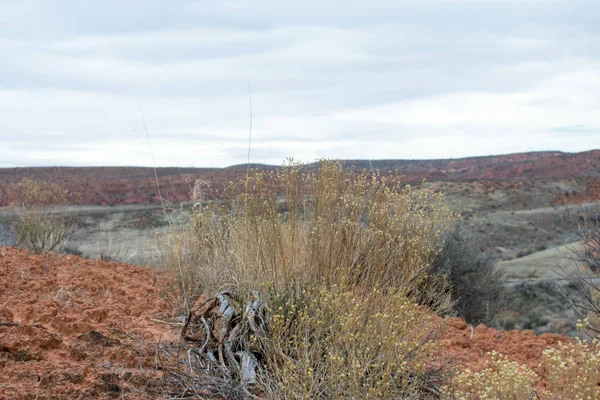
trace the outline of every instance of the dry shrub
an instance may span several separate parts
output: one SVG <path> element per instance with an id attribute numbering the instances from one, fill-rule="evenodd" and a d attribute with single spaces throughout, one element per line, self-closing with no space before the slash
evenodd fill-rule
<path id="1" fill-rule="evenodd" d="M 188 346 L 185 376 L 181 371 L 171 374 L 170 382 L 176 383 L 171 394 L 189 395 L 195 392 L 217 397 L 246 398 L 257 392 L 259 398 L 281 399 L 372 398 L 403 398 L 408 395 L 424 398 L 437 397 L 443 376 L 443 361 L 436 354 L 437 347 L 434 341 L 442 325 L 441 320 L 411 302 L 401 293 L 383 295 L 379 290 L 364 292 L 351 291 L 343 285 L 335 285 L 328 289 L 307 288 L 300 293 L 277 293 L 273 290 L 265 303 L 258 292 L 253 293 L 251 298 L 243 299 L 230 292 L 223 291 L 210 298 L 204 297 L 187 319 L 183 331 L 183 337 Z"/>
<path id="2" fill-rule="evenodd" d="M 470 324 L 489 323 L 496 314 L 503 308 L 506 291 L 503 284 L 504 277 L 496 265 L 493 253 L 489 250 L 484 252 L 478 251 L 475 246 L 475 239 L 461 228 L 456 229 L 448 232 L 443 249 L 436 258 L 433 264 L 433 273 L 444 277 L 451 286 L 452 294 L 456 302 L 455 309 L 458 315 Z"/>
<path id="3" fill-rule="evenodd" d="M 197 295 L 228 290 L 239 307 L 218 309 L 227 313 L 229 334 L 221 334 L 222 317 L 200 319 L 206 333 L 201 345 L 191 347 L 190 353 L 202 353 L 192 371 L 219 371 L 220 382 L 236 382 L 236 391 L 247 392 L 247 381 L 239 372 L 242 356 L 251 352 L 258 361 L 258 378 L 253 390 L 274 398 L 398 398 L 435 393 L 435 381 L 441 376 L 438 370 L 423 362 L 428 357 L 437 328 L 430 311 L 418 306 L 425 303 L 440 313 L 450 312 L 453 304 L 444 280 L 431 274 L 431 264 L 443 246 L 444 232 L 453 222 L 454 216 L 445 205 L 442 195 L 430 195 L 401 184 L 397 177 L 344 170 L 339 162 L 322 161 L 315 170 L 291 163 L 275 171 L 253 171 L 244 181 L 227 187 L 228 203 L 211 202 L 196 209 L 187 230 L 169 233 L 164 242 L 163 263 L 177 277 L 176 294 L 180 309 L 188 313 Z M 260 334 L 246 327 L 247 317 L 256 301 L 263 302 L 268 313 Z M 181 386 L 190 387 L 191 382 L 207 382 L 195 378 Z M 250 343 L 261 336 L 259 348 Z M 226 354 L 238 354 L 237 362 Z"/>
<path id="4" fill-rule="evenodd" d="M 442 312 L 452 310 L 450 294 L 437 290 L 445 284 L 430 275 L 432 262 L 442 248 L 445 229 L 453 222 L 453 215 L 445 205 L 443 195 L 429 195 L 399 183 L 398 178 L 345 171 L 338 162 L 322 161 L 316 170 L 305 170 L 302 165 L 292 164 L 278 170 L 266 172 L 254 171 L 244 182 L 229 185 L 228 192 L 230 204 L 212 203 L 197 209 L 187 230 L 176 234 L 167 240 L 167 258 L 162 264 L 174 271 L 180 279 L 192 281 L 179 283 L 192 298 L 207 290 L 227 286 L 232 289 L 260 287 L 267 280 L 279 289 L 302 285 L 318 286 L 335 284 L 349 271 L 352 285 L 371 287 L 393 287 L 417 302 L 431 304 L 433 309 Z"/>
<path id="5" fill-rule="evenodd" d="M 376 399 L 405 398 L 409 395 L 427 398 L 437 394 L 436 388 L 441 377 L 430 358 L 436 347 L 435 338 L 441 323 L 432 314 L 421 309 L 400 293 L 384 296 L 377 290 L 360 294 L 343 286 L 335 285 L 329 289 L 314 289 L 301 293 L 298 297 L 279 296 L 272 300 L 273 310 L 271 329 L 271 345 L 274 349 L 266 355 L 266 372 L 269 382 L 263 390 L 272 398 L 306 399 L 349 398 Z"/>
<path id="6" fill-rule="evenodd" d="M 62 186 L 55 184 L 32 180 L 27 177 L 9 187 L 9 197 L 17 212 L 18 220 L 16 225 L 17 239 L 17 245 L 26 248 L 37 254 L 50 252 L 57 249 L 64 241 L 70 230 L 70 226 L 66 223 L 65 219 L 56 213 L 56 206 L 66 205 L 74 200 L 72 195 Z"/>

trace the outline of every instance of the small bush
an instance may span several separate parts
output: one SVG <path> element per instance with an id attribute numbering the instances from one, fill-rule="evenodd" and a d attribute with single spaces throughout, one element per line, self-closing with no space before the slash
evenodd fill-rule
<path id="1" fill-rule="evenodd" d="M 482 323 L 487 323 L 502 309 L 505 293 L 502 274 L 496 267 L 493 252 L 478 252 L 475 248 L 474 239 L 467 234 L 462 229 L 458 228 L 446 234 L 444 247 L 433 263 L 433 273 L 446 279 L 450 285 L 455 302 L 455 309 L 459 316 L 469 323 L 473 324 Z"/>
<path id="2" fill-rule="evenodd" d="M 405 398 L 409 395 L 427 398 L 431 393 L 426 390 L 439 384 L 439 375 L 431 356 L 436 350 L 435 339 L 441 323 L 431 314 L 422 310 L 400 293 L 384 296 L 377 290 L 360 294 L 339 286 L 330 288 L 303 292 L 297 297 L 277 297 L 272 300 L 273 308 L 271 335 L 274 349 L 267 354 L 267 373 L 272 383 L 268 389 L 271 399 L 302 399 L 347 398 L 380 399 Z"/>
<path id="3" fill-rule="evenodd" d="M 70 227 L 63 218 L 56 213 L 55 206 L 67 205 L 73 198 L 64 187 L 54 184 L 36 181 L 25 178 L 9 187 L 9 196 L 13 205 L 17 211 L 18 219 L 16 225 L 17 245 L 28 249 L 37 254 L 50 252 L 59 248 L 70 231 Z"/>
<path id="4" fill-rule="evenodd" d="M 441 313 L 451 312 L 453 302 L 445 280 L 431 273 L 432 263 L 442 248 L 445 230 L 454 223 L 454 216 L 445 205 L 441 194 L 430 195 L 399 183 L 397 177 L 344 170 L 339 162 L 322 161 L 314 170 L 295 163 L 274 171 L 252 172 L 243 182 L 230 184 L 226 192 L 229 203 L 212 202 L 198 205 L 186 230 L 168 234 L 164 241 L 163 264 L 176 276 L 175 299 L 182 311 L 189 311 L 193 301 L 200 293 L 233 292 L 238 308 L 224 307 L 219 313 L 228 315 L 229 339 L 224 339 L 223 318 L 204 318 L 198 330 L 201 343 L 189 351 L 204 354 L 195 371 L 202 371 L 209 365 L 225 372 L 219 383 L 236 382 L 237 387 L 248 381 L 237 365 L 253 358 L 246 355 L 251 351 L 257 361 L 258 392 L 271 398 L 424 398 L 441 374 L 438 369 L 425 361 L 433 351 L 433 342 L 438 326 L 432 313 L 419 305 L 426 304 Z M 255 318 L 255 302 L 262 303 L 269 312 L 258 324 L 266 327 L 264 334 L 257 334 L 250 323 L 240 322 Z M 211 348 L 216 343 L 226 343 L 230 351 Z M 236 350 L 241 359 L 234 361 Z"/>
<path id="5" fill-rule="evenodd" d="M 437 354 L 438 350 L 435 341 L 442 324 L 441 320 L 410 301 L 401 293 L 382 293 L 378 291 L 358 292 L 343 285 L 335 285 L 329 288 L 307 288 L 298 293 L 270 291 L 271 297 L 263 299 L 258 292 L 245 299 L 226 291 L 202 301 L 185 323 L 184 336 L 191 344 L 187 365 L 195 376 L 176 380 L 181 391 L 189 391 L 191 385 L 228 398 L 248 398 L 251 391 L 261 393 L 260 398 L 281 399 L 305 399 L 348 398 L 375 399 L 417 397 L 429 398 L 441 384 L 443 362 Z M 212 371 L 209 377 L 205 374 L 206 370 Z"/>
<path id="6" fill-rule="evenodd" d="M 163 264 L 177 275 L 179 288 L 188 301 L 207 291 L 226 286 L 232 289 L 257 288 L 267 281 L 284 290 L 297 285 L 326 286 L 339 282 L 341 276 L 350 271 L 352 281 L 356 286 L 377 287 L 391 287 L 403 290 L 406 295 L 420 304 L 429 304 L 435 311 L 446 312 L 452 309 L 451 295 L 438 288 L 445 283 L 430 273 L 434 259 L 442 248 L 445 230 L 454 222 L 454 216 L 446 206 L 442 195 L 429 195 L 408 186 L 401 185 L 396 178 L 345 171 L 339 163 L 324 161 L 316 170 L 308 170 L 295 163 L 275 171 L 254 171 L 245 181 L 230 185 L 226 191 L 230 204 L 212 203 L 196 208 L 187 231 L 173 233 L 165 239 Z"/>

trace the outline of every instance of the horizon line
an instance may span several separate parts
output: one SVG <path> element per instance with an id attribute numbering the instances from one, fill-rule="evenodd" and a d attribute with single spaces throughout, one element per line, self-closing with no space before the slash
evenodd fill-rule
<path id="1" fill-rule="evenodd" d="M 460 157 L 438 158 L 371 158 L 347 158 L 343 159 L 339 158 L 324 158 L 322 159 L 336 160 L 343 162 L 370 162 L 397 161 L 411 161 L 416 162 L 420 161 L 424 162 L 431 161 L 451 161 L 472 159 L 479 158 L 489 158 L 531 154 L 549 154 L 572 155 L 600 151 L 600 148 L 573 152 L 558 150 L 538 150 L 519 152 L 495 154 Z M 257 162 L 251 162 L 249 163 L 242 163 L 232 164 L 224 167 L 180 166 L 175 165 L 165 166 L 139 165 L 41 165 L 17 166 L 0 166 L 0 169 L 12 169 L 59 168 L 135 168 L 164 169 L 168 168 L 191 169 L 196 169 L 219 170 L 249 166 L 281 167 L 284 164 L 272 164 Z M 303 164 L 309 165 L 317 162 L 321 159 L 317 159 L 309 162 L 300 162 Z"/>

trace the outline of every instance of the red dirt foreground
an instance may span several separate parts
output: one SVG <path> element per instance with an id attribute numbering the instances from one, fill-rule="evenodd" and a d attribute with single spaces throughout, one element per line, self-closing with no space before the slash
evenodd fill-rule
<path id="1" fill-rule="evenodd" d="M 48 398 L 79 399 L 100 398 L 137 399 L 164 398 L 164 368 L 170 361 L 161 356 L 158 344 L 172 345 L 179 341 L 179 329 L 161 322 L 172 318 L 170 305 L 159 295 L 161 290 L 153 270 L 119 263 L 87 260 L 74 256 L 55 257 L 42 255 L 36 256 L 16 248 L 0 247 L 0 399 L 43 399 Z M 445 336 L 441 339 L 446 355 L 451 356 L 461 369 L 479 370 L 485 367 L 486 353 L 495 350 L 542 373 L 538 366 L 543 350 L 561 340 L 570 340 L 565 336 L 550 334 L 536 336 L 530 331 L 497 331 L 482 325 L 472 328 L 459 318 L 448 318 Z"/>
<path id="2" fill-rule="evenodd" d="M 461 370 L 468 368 L 474 371 L 479 371 L 487 367 L 486 363 L 490 358 L 486 355 L 493 350 L 506 356 L 511 360 L 527 366 L 543 378 L 544 372 L 540 364 L 542 353 L 546 348 L 551 347 L 559 342 L 571 342 L 572 338 L 562 335 L 548 333 L 536 336 L 532 330 L 518 331 L 519 330 L 505 331 L 496 330 L 483 325 L 472 327 L 459 318 L 446 318 L 446 332 L 441 341 L 443 348 L 447 350 L 447 355 L 458 365 Z"/>
<path id="3" fill-rule="evenodd" d="M 143 399 L 160 397 L 161 371 L 157 370 L 156 343 L 175 341 L 180 333 L 161 323 L 154 322 L 149 318 L 169 318 L 170 307 L 159 295 L 159 289 L 154 284 L 153 270 L 110 262 L 87 260 L 73 256 L 56 257 L 43 255 L 35 256 L 19 249 L 0 247 L 0 399 L 56 398 L 68 399 L 113 398 Z"/>

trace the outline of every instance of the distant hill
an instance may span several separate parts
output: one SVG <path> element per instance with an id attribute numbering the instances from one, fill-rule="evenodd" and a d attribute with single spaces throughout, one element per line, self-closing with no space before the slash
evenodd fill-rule
<path id="1" fill-rule="evenodd" d="M 267 164 L 257 163 L 251 163 L 249 164 L 238 164 L 226 167 L 223 169 L 230 170 L 241 170 L 245 171 L 249 168 L 254 169 L 262 169 L 260 170 L 275 169 L 279 167 L 280 166 Z"/>
<path id="2" fill-rule="evenodd" d="M 431 180 L 440 180 L 459 181 L 477 179 L 524 179 L 547 178 L 588 177 L 600 177 L 600 149 L 578 153 L 550 152 L 534 152 L 492 156 L 474 157 L 455 159 L 421 160 L 361 160 L 343 160 L 344 164 L 358 168 L 370 170 L 371 166 L 377 170 L 384 171 L 397 170 L 410 181 L 426 179 Z"/>
<path id="3" fill-rule="evenodd" d="M 345 166 L 353 166 L 360 170 L 372 168 L 384 172 L 396 170 L 404 176 L 407 183 L 425 180 L 433 181 L 505 180 L 546 178 L 555 179 L 578 178 L 600 178 L 600 149 L 577 153 L 551 152 L 535 152 L 454 159 L 422 160 L 342 160 Z M 122 204 L 144 204 L 158 202 L 154 170 L 147 167 L 42 167 L 38 168 L 8 168 L 0 169 L 0 206 L 8 204 L 6 192 L 7 187 L 25 177 L 62 184 L 72 191 L 82 194 L 81 204 L 115 205 Z M 156 169 L 163 198 L 174 203 L 188 200 L 196 179 L 210 182 L 211 188 L 219 191 L 227 182 L 240 178 L 246 173 L 247 164 L 242 164 L 224 168 L 185 168 L 169 167 Z M 261 164 L 251 164 L 251 168 L 266 169 L 278 168 L 277 166 Z M 309 164 L 309 169 L 317 164 Z"/>

